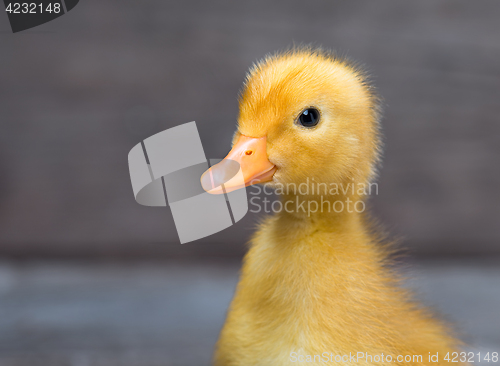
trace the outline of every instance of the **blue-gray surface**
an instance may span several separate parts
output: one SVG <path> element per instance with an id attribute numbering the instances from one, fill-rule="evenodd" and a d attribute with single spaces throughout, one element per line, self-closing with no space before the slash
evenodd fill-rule
<path id="1" fill-rule="evenodd" d="M 108 365 L 132 366 L 173 365 L 208 365 L 212 350 L 237 281 L 238 266 L 223 264 L 174 264 L 162 263 L 116 264 L 102 263 L 84 264 L 45 262 L 41 263 L 15 264 L 4 262 L 0 266 L 0 366 L 46 366 L 69 365 L 73 366 Z M 441 261 L 415 263 L 408 272 L 409 285 L 416 290 L 418 297 L 441 313 L 447 319 L 455 323 L 467 342 L 482 351 L 500 351 L 500 266 L 492 261 Z"/>

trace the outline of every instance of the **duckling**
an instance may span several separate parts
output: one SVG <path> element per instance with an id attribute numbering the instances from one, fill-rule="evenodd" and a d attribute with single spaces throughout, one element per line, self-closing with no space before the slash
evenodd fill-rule
<path id="1" fill-rule="evenodd" d="M 268 56 L 249 71 L 239 102 L 240 111 L 232 149 L 226 158 L 240 163 L 243 179 L 240 183 L 229 179 L 225 184 L 226 192 L 253 184 L 264 184 L 277 190 L 283 209 L 265 218 L 251 240 L 250 247 L 244 259 L 239 282 L 216 347 L 214 362 L 216 366 L 291 365 L 301 362 L 326 362 L 365 365 L 379 364 L 438 365 L 447 363 L 444 358 L 448 352 L 455 352 L 460 344 L 451 334 L 446 325 L 413 300 L 409 292 L 401 287 L 398 275 L 391 267 L 390 251 L 362 208 L 368 192 L 358 187 L 372 184 L 380 158 L 380 103 L 364 72 L 355 64 L 320 49 L 301 48 Z M 214 194 L 213 177 L 227 175 L 224 161 L 208 170 L 201 179 L 204 188 Z M 331 192 L 332 184 L 342 188 Z M 359 206 L 346 207 L 348 201 Z M 338 201 L 344 202 L 343 210 Z"/>

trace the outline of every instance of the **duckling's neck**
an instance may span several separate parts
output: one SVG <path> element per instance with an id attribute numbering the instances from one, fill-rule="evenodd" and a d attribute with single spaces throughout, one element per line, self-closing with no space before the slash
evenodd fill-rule
<path id="1" fill-rule="evenodd" d="M 362 225 L 362 216 L 366 209 L 366 205 L 363 197 L 355 193 L 346 193 L 348 194 L 326 195 L 311 195 L 283 194 L 279 196 L 282 209 L 277 215 L 276 220 L 277 225 L 293 226 L 305 230 L 332 232 L 347 232 L 351 230 L 359 230 Z"/>
<path id="2" fill-rule="evenodd" d="M 283 324 L 291 324 L 292 328 L 301 330 L 300 334 L 312 336 L 315 331 L 322 332 L 319 328 L 315 330 L 313 325 L 322 323 L 326 319 L 318 319 L 314 316 L 331 317 L 328 321 L 332 328 L 339 327 L 339 313 L 351 314 L 357 297 L 349 294 L 363 292 L 371 295 L 370 288 L 357 289 L 370 281 L 373 288 L 381 289 L 380 282 L 375 278 L 382 275 L 380 266 L 382 253 L 378 251 L 364 225 L 363 214 L 355 211 L 339 210 L 335 211 L 321 210 L 292 211 L 289 203 L 289 211 L 285 209 L 266 219 L 252 240 L 251 247 L 245 258 L 240 284 L 233 306 L 251 312 L 256 308 L 262 314 L 267 314 L 266 319 L 281 319 Z M 321 202 L 321 197 L 283 195 L 279 197 L 284 206 L 287 202 L 303 203 L 307 206 L 309 202 Z M 348 196 L 336 196 L 334 201 L 347 199 Z M 295 342 L 301 343 L 300 339 L 294 339 Z M 360 308 L 360 312 L 364 314 L 365 310 Z"/>

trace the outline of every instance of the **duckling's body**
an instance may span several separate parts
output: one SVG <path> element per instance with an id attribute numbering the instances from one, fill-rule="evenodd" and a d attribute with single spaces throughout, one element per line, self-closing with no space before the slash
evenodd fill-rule
<path id="1" fill-rule="evenodd" d="M 215 365 L 289 365 L 298 360 L 298 355 L 347 355 L 359 352 L 377 355 L 422 355 L 421 362 L 404 362 L 409 365 L 430 364 L 427 355 L 439 352 L 441 363 L 446 352 L 457 351 L 451 338 L 445 335 L 443 327 L 422 310 L 417 308 L 407 300 L 407 294 L 398 287 L 393 275 L 386 267 L 386 255 L 366 230 L 361 217 L 335 218 L 331 224 L 324 222 L 311 225 L 280 214 L 266 220 L 252 241 L 252 245 L 245 259 L 239 284 L 219 340 Z M 360 359 L 357 364 L 374 364 L 364 359 Z M 353 361 L 339 363 L 347 364 Z"/>
<path id="2" fill-rule="evenodd" d="M 240 280 L 217 345 L 215 360 L 216 366 L 291 365 L 303 362 L 334 362 L 342 364 L 446 364 L 443 359 L 447 352 L 457 351 L 455 340 L 447 334 L 443 326 L 423 309 L 412 303 L 406 291 L 399 287 L 397 276 L 389 267 L 387 250 L 367 222 L 359 204 L 355 210 L 353 203 L 365 200 L 365 194 L 357 189 L 363 185 L 367 187 L 373 177 L 379 153 L 377 100 L 362 74 L 354 67 L 325 53 L 308 50 L 300 50 L 267 59 L 252 70 L 241 99 L 238 130 L 234 139 L 237 146 L 242 137 L 264 141 L 269 161 L 276 168 L 267 184 L 275 187 L 286 184 L 334 183 L 344 188 L 333 194 L 308 191 L 306 195 L 287 188 L 280 197 L 282 203 L 293 202 L 288 208 L 266 218 L 253 238 L 242 269 Z M 316 108 L 322 120 L 312 127 L 296 124 L 303 108 Z M 337 201 L 351 202 L 350 209 L 334 210 L 332 205 Z M 306 210 L 312 201 L 324 209 L 313 212 Z M 398 363 L 397 355 L 411 355 L 413 359 Z M 439 362 L 429 362 L 429 351 L 432 356 L 439 352 Z M 305 212 L 296 208 L 304 201 Z M 245 159 L 254 158 L 246 149 Z M 328 212 L 324 202 L 331 203 Z M 354 184 L 356 189 L 344 189 Z"/>

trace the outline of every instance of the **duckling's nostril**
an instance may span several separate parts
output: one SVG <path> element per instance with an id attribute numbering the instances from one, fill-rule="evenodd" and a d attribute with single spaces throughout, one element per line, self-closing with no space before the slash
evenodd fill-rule
<path id="1" fill-rule="evenodd" d="M 253 151 L 252 150 L 249 150 L 245 151 L 245 154 L 248 155 L 252 155 L 253 153 Z"/>

